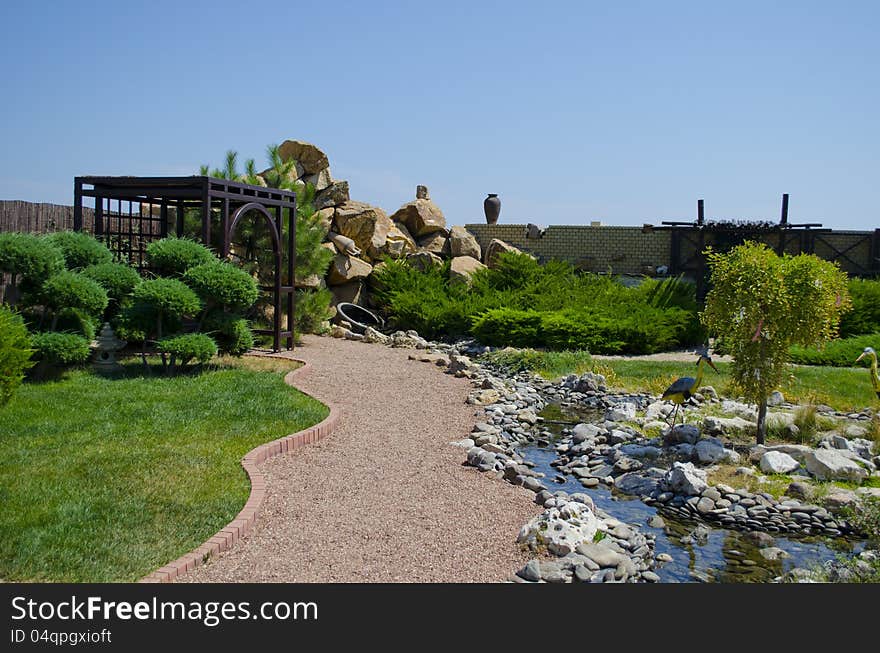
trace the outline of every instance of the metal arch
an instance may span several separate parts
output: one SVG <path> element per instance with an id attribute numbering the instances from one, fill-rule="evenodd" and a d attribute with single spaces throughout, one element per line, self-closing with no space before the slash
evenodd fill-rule
<path id="1" fill-rule="evenodd" d="M 224 234 L 223 249 L 223 257 L 228 257 L 231 240 L 231 236 L 234 232 L 237 225 L 242 216 L 251 211 L 256 211 L 262 215 L 266 220 L 270 228 L 270 232 L 273 243 L 273 252 L 279 261 L 281 257 L 281 251 L 280 236 L 272 217 L 266 209 L 264 205 L 258 202 L 250 202 L 236 209 L 232 216 L 231 221 Z M 276 271 L 280 277 L 280 269 L 276 268 Z"/>

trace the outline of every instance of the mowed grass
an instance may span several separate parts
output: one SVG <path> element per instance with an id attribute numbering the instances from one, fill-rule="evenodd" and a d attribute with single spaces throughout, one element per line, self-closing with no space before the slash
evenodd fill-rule
<path id="1" fill-rule="evenodd" d="M 326 406 L 286 385 L 282 377 L 295 366 L 291 361 L 249 358 L 208 367 L 202 373 L 166 378 L 156 371 L 146 375 L 138 363 L 127 364 L 125 374 L 112 380 L 84 370 L 73 371 L 61 380 L 23 385 L 0 415 L 0 579 L 7 581 L 99 582 L 134 581 L 201 544 L 231 520 L 243 506 L 249 494 L 249 483 L 239 461 L 251 448 L 320 422 L 328 413 Z"/>
<path id="2" fill-rule="evenodd" d="M 841 411 L 859 410 L 877 404 L 877 398 L 873 391 L 867 369 L 854 368 L 801 366 L 792 365 L 787 379 L 779 389 L 789 402 L 825 404 Z M 601 366 L 613 370 L 611 385 L 630 391 L 647 391 L 660 395 L 678 376 L 696 376 L 696 363 L 659 361 L 625 360 L 607 360 L 601 360 Z M 729 397 L 738 397 L 739 393 L 732 383 L 729 372 L 730 364 L 718 362 L 718 373 L 706 368 L 702 384 L 713 386 L 719 394 Z"/>
<path id="3" fill-rule="evenodd" d="M 596 372 L 605 375 L 609 387 L 632 392 L 648 392 L 659 396 L 677 378 L 696 375 L 696 355 L 693 362 L 658 361 L 639 359 L 592 359 L 587 351 L 557 352 L 529 349 L 505 349 L 486 354 L 483 359 L 516 370 L 528 369 L 548 379 L 554 380 L 570 373 Z M 871 385 L 868 368 L 827 367 L 791 365 L 788 376 L 780 389 L 788 401 L 799 403 L 825 404 L 841 411 L 860 410 L 878 403 Z M 730 364 L 717 362 L 718 373 L 706 367 L 702 384 L 713 386 L 722 396 L 737 397 L 739 393 L 730 380 Z"/>

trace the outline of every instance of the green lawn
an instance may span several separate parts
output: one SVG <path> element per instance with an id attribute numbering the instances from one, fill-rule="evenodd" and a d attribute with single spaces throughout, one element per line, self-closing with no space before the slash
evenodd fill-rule
<path id="1" fill-rule="evenodd" d="M 0 415 L 0 580 L 75 582 L 134 581 L 201 544 L 237 515 L 249 495 L 249 482 L 238 461 L 253 447 L 315 424 L 328 415 L 327 407 L 284 384 L 282 376 L 294 366 L 290 361 L 251 358 L 224 362 L 199 374 L 168 378 L 145 374 L 139 364 L 130 363 L 121 378 L 106 379 L 84 370 L 70 372 L 61 380 L 23 385 Z"/>

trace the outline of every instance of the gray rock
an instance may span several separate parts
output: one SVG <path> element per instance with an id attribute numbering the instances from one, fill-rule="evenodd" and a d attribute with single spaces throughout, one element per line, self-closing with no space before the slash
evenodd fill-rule
<path id="1" fill-rule="evenodd" d="M 720 440 L 713 438 L 707 438 L 697 442 L 694 448 L 694 456 L 697 462 L 704 464 L 712 464 L 721 460 L 724 456 L 724 447 Z"/>
<path id="2" fill-rule="evenodd" d="M 628 402 L 622 402 L 606 410 L 605 415 L 605 420 L 608 421 L 618 422 L 623 421 L 631 421 L 635 418 L 636 412 L 636 408 L 635 404 Z"/>
<path id="3" fill-rule="evenodd" d="M 601 431 L 598 427 L 593 424 L 586 423 L 582 423 L 575 426 L 572 431 L 572 438 L 575 443 L 581 443 L 588 439 L 592 439 L 598 436 Z"/>
<path id="4" fill-rule="evenodd" d="M 782 549 L 775 547 L 767 547 L 759 549 L 759 553 L 767 560 L 772 561 L 790 557 L 788 553 Z"/>
<path id="5" fill-rule="evenodd" d="M 659 515 L 655 515 L 647 519 L 648 525 L 654 528 L 664 528 L 666 525 L 665 520 Z"/>
<path id="6" fill-rule="evenodd" d="M 583 543 L 577 547 L 577 553 L 588 557 L 601 567 L 606 568 L 616 568 L 623 560 L 628 559 L 624 555 L 611 550 L 605 546 L 594 543 Z"/>
<path id="7" fill-rule="evenodd" d="M 786 474 L 795 470 L 801 465 L 796 460 L 786 453 L 778 451 L 766 451 L 762 456 L 759 463 L 761 470 L 765 473 Z"/>
<path id="8" fill-rule="evenodd" d="M 767 406 L 771 407 L 775 407 L 785 403 L 785 399 L 783 395 L 780 391 L 775 391 L 770 394 L 767 400 Z"/>
<path id="9" fill-rule="evenodd" d="M 687 424 L 680 424 L 664 434 L 664 441 L 668 444 L 680 444 L 678 443 L 695 444 L 700 438 L 700 430 L 695 426 Z"/>
<path id="10" fill-rule="evenodd" d="M 698 495 L 708 487 L 706 480 L 706 472 L 698 469 L 691 463 L 686 463 L 674 462 L 672 468 L 667 473 L 665 477 L 665 482 L 670 489 L 677 494 L 686 495 Z"/>
<path id="11" fill-rule="evenodd" d="M 542 578 L 540 561 L 532 559 L 521 569 L 517 573 L 520 577 L 532 582 L 539 582 Z"/>
<path id="12" fill-rule="evenodd" d="M 868 476 L 868 472 L 856 463 L 838 451 L 825 449 L 816 449 L 806 456 L 805 465 L 809 473 L 819 480 L 847 480 L 860 481 Z"/>
<path id="13" fill-rule="evenodd" d="M 660 581 L 660 577 L 655 572 L 649 571 L 643 571 L 641 574 L 642 578 L 648 582 L 656 583 Z"/>

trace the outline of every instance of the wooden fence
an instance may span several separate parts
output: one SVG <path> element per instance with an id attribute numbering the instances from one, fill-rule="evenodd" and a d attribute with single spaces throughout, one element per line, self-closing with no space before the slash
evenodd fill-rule
<path id="1" fill-rule="evenodd" d="M 46 233 L 73 229 L 73 207 L 69 206 L 45 203 L 37 203 L 15 200 L 0 200 L 0 232 L 8 232 L 17 231 L 35 233 Z M 94 218 L 94 213 L 92 209 L 84 208 L 83 213 L 84 231 L 93 232 Z"/>

